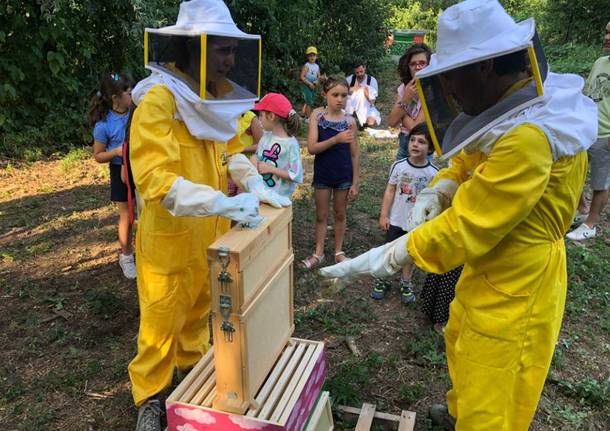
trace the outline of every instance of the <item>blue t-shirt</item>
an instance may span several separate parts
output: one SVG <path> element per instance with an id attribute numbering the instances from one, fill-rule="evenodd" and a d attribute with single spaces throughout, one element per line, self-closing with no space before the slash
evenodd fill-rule
<path id="1" fill-rule="evenodd" d="M 93 139 L 106 145 L 106 151 L 111 151 L 114 149 L 123 145 L 125 138 L 125 132 L 130 113 L 129 110 L 123 114 L 118 114 L 112 111 L 109 111 L 105 118 L 95 124 L 93 131 Z M 112 159 L 110 163 L 118 165 L 122 165 L 122 157 L 117 156 Z"/>

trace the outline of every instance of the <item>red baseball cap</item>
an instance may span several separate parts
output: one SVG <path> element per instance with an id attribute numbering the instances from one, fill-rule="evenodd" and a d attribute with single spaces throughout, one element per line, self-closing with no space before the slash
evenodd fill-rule
<path id="1" fill-rule="evenodd" d="M 268 93 L 257 103 L 255 105 L 253 109 L 256 111 L 266 111 L 271 112 L 277 115 L 282 118 L 287 119 L 292 112 L 294 112 L 291 102 L 283 95 L 278 93 Z"/>

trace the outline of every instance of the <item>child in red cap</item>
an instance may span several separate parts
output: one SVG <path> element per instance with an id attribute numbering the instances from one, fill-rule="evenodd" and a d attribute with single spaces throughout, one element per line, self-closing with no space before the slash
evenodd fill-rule
<path id="1" fill-rule="evenodd" d="M 300 147 L 295 136 L 298 132 L 300 125 L 300 119 L 289 100 L 283 95 L 276 93 L 269 93 L 255 105 L 254 110 L 258 112 L 259 119 L 263 128 L 263 135 L 260 140 L 256 151 L 251 160 L 261 174 L 266 185 L 281 195 L 290 198 L 298 183 L 303 183 L 303 169 L 300 154 Z"/>

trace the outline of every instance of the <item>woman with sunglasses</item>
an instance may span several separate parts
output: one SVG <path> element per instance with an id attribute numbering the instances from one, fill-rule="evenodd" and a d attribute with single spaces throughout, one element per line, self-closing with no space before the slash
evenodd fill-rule
<path id="1" fill-rule="evenodd" d="M 425 121 L 424 113 L 421 107 L 421 103 L 418 96 L 414 78 L 415 73 L 428 65 L 432 52 L 430 48 L 424 43 L 415 43 L 408 48 L 399 60 L 398 69 L 401 81 L 401 85 L 397 88 L 397 96 L 396 101 L 388 117 L 388 125 L 391 127 L 400 127 L 399 140 L 399 148 L 397 153 L 396 160 L 405 159 L 408 155 L 408 136 L 411 129 L 416 125 Z"/>

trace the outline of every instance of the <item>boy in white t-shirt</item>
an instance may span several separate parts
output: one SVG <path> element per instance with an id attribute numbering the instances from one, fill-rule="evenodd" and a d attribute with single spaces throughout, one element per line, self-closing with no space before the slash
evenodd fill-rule
<path id="1" fill-rule="evenodd" d="M 407 233 L 407 220 L 414 205 L 418 194 L 424 189 L 439 170 L 429 162 L 428 157 L 433 151 L 431 140 L 425 123 L 420 123 L 410 131 L 408 139 L 409 156 L 394 163 L 391 168 L 388 182 L 384 194 L 379 222 L 381 229 L 386 231 L 386 243 L 390 242 Z M 413 264 L 403 267 L 400 283 L 401 302 L 406 303 L 413 303 L 416 299 L 411 281 L 413 269 Z M 385 280 L 376 280 L 371 295 L 375 299 L 383 299 L 390 287 L 389 282 Z"/>

